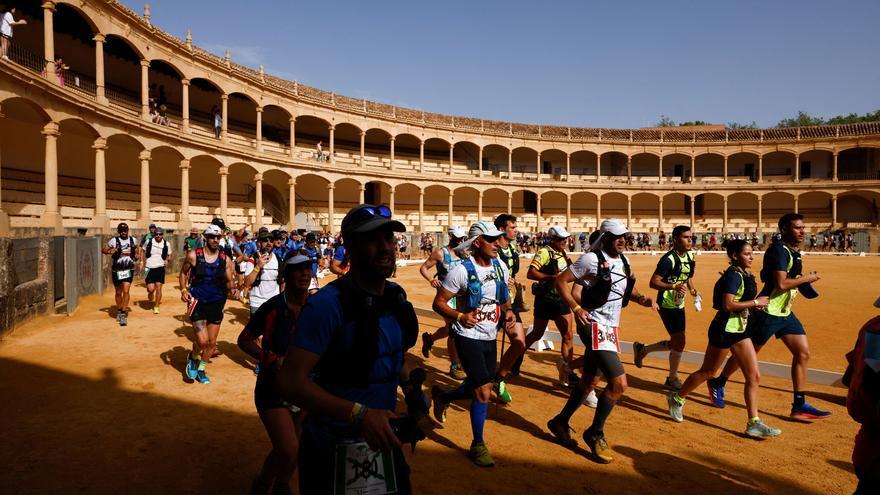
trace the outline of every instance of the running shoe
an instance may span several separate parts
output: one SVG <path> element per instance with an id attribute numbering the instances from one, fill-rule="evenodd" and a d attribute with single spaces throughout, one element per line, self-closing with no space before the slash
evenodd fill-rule
<path id="1" fill-rule="evenodd" d="M 724 391 L 724 386 L 713 386 L 713 382 L 711 379 L 707 381 L 707 386 L 711 403 L 714 407 L 721 408 L 725 408 Z"/>
<path id="2" fill-rule="evenodd" d="M 790 417 L 794 419 L 807 420 L 820 419 L 824 419 L 828 417 L 832 414 L 830 411 L 822 411 L 817 409 L 809 404 L 805 402 L 802 405 L 798 406 L 793 405 L 791 410 Z"/>
<path id="3" fill-rule="evenodd" d="M 781 430 L 776 428 L 772 428 L 759 419 L 752 421 L 751 419 L 747 424 L 745 434 L 753 438 L 768 438 L 777 436 L 781 434 Z"/>
<path id="4" fill-rule="evenodd" d="M 558 381 L 561 386 L 565 387 L 569 387 L 570 385 L 568 378 L 569 376 L 570 370 L 566 363 L 560 360 L 556 364 L 557 369 L 558 373 Z"/>
<path id="5" fill-rule="evenodd" d="M 160 315 L 160 310 L 159 305 L 155 305 L 153 309 L 153 313 L 158 315 L 159 313 Z"/>
<path id="6" fill-rule="evenodd" d="M 212 382 L 211 381 L 207 374 L 205 370 L 198 370 L 196 380 L 200 383 L 205 384 L 209 384 Z"/>
<path id="7" fill-rule="evenodd" d="M 421 350 L 423 357 L 428 358 L 430 354 L 430 351 L 433 345 L 433 342 L 429 334 L 426 332 L 422 334 L 422 346 Z"/>
<path id="8" fill-rule="evenodd" d="M 669 390 L 678 391 L 682 388 L 682 383 L 678 377 L 675 378 L 667 377 L 663 386 Z"/>
<path id="9" fill-rule="evenodd" d="M 643 368 L 643 361 L 647 354 L 645 351 L 646 345 L 635 340 L 633 343 L 634 363 L 637 368 Z"/>
<path id="10" fill-rule="evenodd" d="M 584 398 L 584 405 L 594 409 L 598 406 L 598 399 L 595 390 L 591 390 L 589 394 Z"/>
<path id="11" fill-rule="evenodd" d="M 127 326 L 127 313 L 125 312 L 121 312 L 119 318 L 119 322 L 120 326 Z"/>
<path id="12" fill-rule="evenodd" d="M 187 363 L 185 372 L 188 378 L 192 380 L 196 380 L 198 371 L 199 362 L 193 359 L 191 353 L 187 359 Z"/>
<path id="13" fill-rule="evenodd" d="M 436 385 L 431 388 L 431 395 L 433 407 L 433 413 L 436 420 L 440 423 L 445 423 L 446 419 L 446 411 L 449 406 L 449 404 L 444 401 L 440 395 L 444 392 Z"/>
<path id="14" fill-rule="evenodd" d="M 260 363 L 256 363 L 254 368 L 253 372 L 255 376 L 258 376 L 260 372 Z"/>
<path id="15" fill-rule="evenodd" d="M 468 456 L 478 467 L 494 467 L 494 461 L 489 452 L 487 447 L 484 442 L 478 442 L 474 441 L 471 445 Z"/>
<path id="16" fill-rule="evenodd" d="M 462 381 L 466 378 L 466 374 L 459 364 L 450 364 L 449 376 L 456 380 Z"/>
<path id="17" fill-rule="evenodd" d="M 597 463 L 607 464 L 613 461 L 610 448 L 603 434 L 599 435 L 594 434 L 589 428 L 583 434 L 583 439 L 592 453 L 592 457 Z"/>
<path id="18" fill-rule="evenodd" d="M 577 442 L 571 435 L 574 431 L 568 424 L 561 421 L 556 417 L 552 417 L 547 423 L 547 427 L 558 443 L 566 447 L 572 448 L 577 446 Z"/>
<path id="19" fill-rule="evenodd" d="M 671 390 L 667 395 L 668 410 L 671 417 L 674 421 L 679 422 L 683 422 L 683 411 L 684 399 L 678 398 L 677 396 L 677 392 Z"/>
<path id="20" fill-rule="evenodd" d="M 499 400 L 504 404 L 508 404 L 512 402 L 512 398 L 506 385 L 505 381 L 502 380 L 495 383 L 493 387 L 495 392 L 497 395 Z"/>

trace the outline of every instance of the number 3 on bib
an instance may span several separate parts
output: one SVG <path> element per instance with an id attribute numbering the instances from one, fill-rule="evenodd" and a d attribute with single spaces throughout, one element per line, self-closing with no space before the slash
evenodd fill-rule
<path id="1" fill-rule="evenodd" d="M 609 327 L 593 321 L 591 336 L 592 343 L 591 348 L 595 351 L 610 351 L 619 353 L 620 351 L 618 336 L 618 327 Z"/>

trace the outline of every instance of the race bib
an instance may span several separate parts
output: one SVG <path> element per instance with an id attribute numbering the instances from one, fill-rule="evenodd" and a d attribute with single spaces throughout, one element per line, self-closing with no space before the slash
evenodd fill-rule
<path id="1" fill-rule="evenodd" d="M 128 269 L 126 270 L 120 270 L 116 271 L 116 276 L 118 280 L 121 280 L 129 278 L 132 278 L 131 269 Z"/>
<path id="2" fill-rule="evenodd" d="M 338 444 L 336 447 L 333 494 L 338 495 L 382 495 L 397 492 L 397 487 L 393 459 L 393 453 L 374 451 L 364 442 Z"/>
<path id="3" fill-rule="evenodd" d="M 618 327 L 609 327 L 593 321 L 592 326 L 591 338 L 592 344 L 592 350 L 597 351 L 610 351 L 619 353 L 620 351 L 618 336 Z"/>
<path id="4" fill-rule="evenodd" d="M 484 322 L 498 323 L 500 314 L 499 306 L 494 303 L 489 303 L 487 304 L 483 304 L 476 310 L 475 315 L 477 323 Z"/>

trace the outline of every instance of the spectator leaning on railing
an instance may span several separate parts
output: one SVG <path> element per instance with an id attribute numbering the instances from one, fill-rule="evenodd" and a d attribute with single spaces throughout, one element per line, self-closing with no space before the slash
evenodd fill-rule
<path id="1" fill-rule="evenodd" d="M 7 54 L 10 42 L 13 36 L 13 26 L 27 24 L 26 19 L 15 20 L 14 17 L 17 9 L 13 7 L 3 14 L 0 20 L 0 54 L 2 54 L 2 59 L 9 60 L 8 55 Z"/>

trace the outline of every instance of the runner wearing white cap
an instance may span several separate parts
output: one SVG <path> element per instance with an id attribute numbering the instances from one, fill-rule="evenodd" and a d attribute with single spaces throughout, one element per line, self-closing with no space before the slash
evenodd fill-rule
<path id="1" fill-rule="evenodd" d="M 625 247 L 627 230 L 623 223 L 615 219 L 609 219 L 602 222 L 600 229 L 601 233 L 589 252 L 580 257 L 570 268 L 558 274 L 555 281 L 557 291 L 574 314 L 579 335 L 586 346 L 583 375 L 577 386 L 573 388 L 570 396 L 562 411 L 548 422 L 547 427 L 559 442 L 567 446 L 575 446 L 576 442 L 571 436 L 570 419 L 581 405 L 599 372 L 604 376 L 608 383 L 599 398 L 592 424 L 582 435 L 596 462 L 607 463 L 612 461 L 611 452 L 604 435 L 604 425 L 615 404 L 622 396 L 627 386 L 626 375 L 619 356 L 619 337 L 618 330 L 621 311 L 631 300 L 656 311 L 657 307 L 652 298 L 639 293 L 635 289 L 635 278 L 627 258 L 622 253 Z M 567 286 L 575 282 L 583 285 L 581 301 L 576 301 Z"/>
<path id="2" fill-rule="evenodd" d="M 435 289 L 439 289 L 449 272 L 463 261 L 456 252 L 456 247 L 467 237 L 464 229 L 457 225 L 451 227 L 448 232 L 449 240 L 449 245 L 436 250 L 424 261 L 420 268 L 420 273 Z M 434 342 L 448 337 L 452 320 L 445 318 L 445 325 L 438 329 L 432 334 L 426 332 L 422 334 L 422 355 L 427 359 Z M 449 375 L 453 378 L 459 380 L 465 379 L 465 374 L 461 366 L 455 346 L 454 339 L 448 338 L 447 345 L 450 362 Z M 436 275 L 432 277 L 429 270 L 436 266 Z M 455 298 L 449 301 L 450 307 L 455 308 Z"/>

